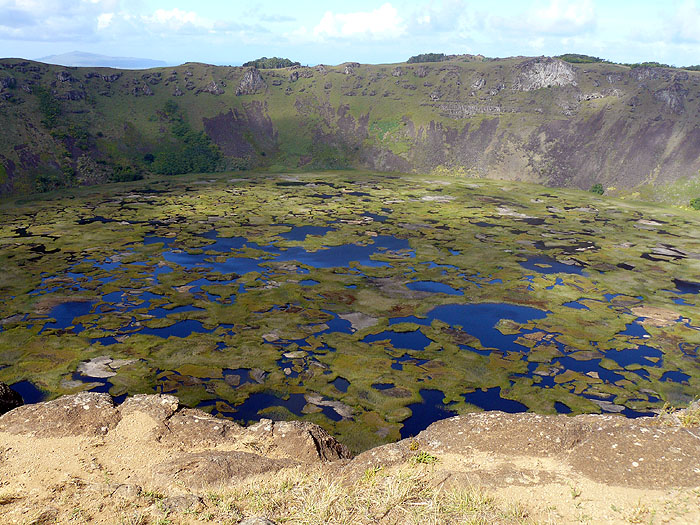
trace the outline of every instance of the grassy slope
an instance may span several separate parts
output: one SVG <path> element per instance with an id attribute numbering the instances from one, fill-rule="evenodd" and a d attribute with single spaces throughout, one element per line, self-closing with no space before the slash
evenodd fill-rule
<path id="1" fill-rule="evenodd" d="M 642 197 L 675 202 L 686 200 L 674 190 L 676 180 L 696 181 L 700 162 L 693 144 L 699 140 L 695 122 L 698 111 L 697 96 L 700 73 L 653 69 L 640 76 L 639 71 L 611 64 L 587 64 L 575 66 L 576 84 L 521 92 L 513 88 L 524 59 L 475 61 L 459 58 L 443 63 L 415 64 L 357 65 L 346 75 L 344 65 L 323 68 L 300 68 L 298 81 L 289 79 L 294 69 L 262 70 L 267 87 L 255 95 L 235 96 L 245 69 L 193 63 L 144 71 L 123 71 L 115 82 L 85 77 L 92 72 L 110 76 L 117 71 L 105 68 L 67 68 L 9 59 L 0 61 L 0 78 L 14 77 L 17 86 L 1 91 L 10 98 L 0 101 L 0 116 L 7 125 L 0 127 L 0 162 L 8 174 L 0 174 L 0 192 L 27 192 L 35 188 L 34 179 L 41 173 L 76 167 L 79 157 L 86 155 L 109 165 L 135 164 L 144 171 L 150 167 L 142 162 L 144 153 L 158 153 L 172 138 L 160 110 L 169 99 L 177 102 L 193 128 L 203 130 L 203 120 L 233 111 L 240 117 L 236 123 L 254 152 L 229 155 L 227 166 L 272 166 L 282 168 L 365 167 L 390 171 L 449 169 L 490 177 L 543 182 L 558 186 L 590 187 L 595 181 L 623 195 L 641 187 Z M 62 100 L 58 130 L 69 136 L 74 133 L 71 126 L 87 130 L 90 137 L 87 151 L 74 148 L 70 139 L 53 136 L 43 125 L 35 93 L 40 84 L 60 99 L 78 92 L 80 100 Z M 249 126 L 255 102 L 263 105 L 262 118 L 270 117 L 276 135 L 274 152 L 263 152 L 260 130 Z M 660 91 L 677 88 L 682 109 L 674 109 L 661 99 Z M 198 91 L 214 82 L 224 91 L 220 96 Z M 73 80 L 61 81 L 57 76 L 67 71 Z M 450 112 L 456 108 L 468 113 L 464 117 Z M 183 95 L 175 98 L 176 85 Z M 154 95 L 142 95 L 145 88 Z"/>

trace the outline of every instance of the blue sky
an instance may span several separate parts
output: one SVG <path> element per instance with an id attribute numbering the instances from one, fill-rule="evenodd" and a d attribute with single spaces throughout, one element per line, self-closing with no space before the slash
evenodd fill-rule
<path id="1" fill-rule="evenodd" d="M 237 64 L 262 56 L 283 56 L 308 64 L 336 64 L 351 60 L 368 63 L 388 63 L 402 61 L 420 52 L 470 53 L 496 57 L 519 55 L 553 55 L 569 52 L 589 54 L 622 62 L 652 60 L 678 65 L 700 64 L 700 0 L 534 0 L 530 1 L 500 0 L 373 1 L 365 0 L 338 3 L 307 0 L 262 2 L 229 0 L 198 1 L 164 0 L 0 0 L 0 56 L 34 58 L 77 50 L 107 55 L 149 58 L 175 63 L 198 61 L 219 64 Z"/>

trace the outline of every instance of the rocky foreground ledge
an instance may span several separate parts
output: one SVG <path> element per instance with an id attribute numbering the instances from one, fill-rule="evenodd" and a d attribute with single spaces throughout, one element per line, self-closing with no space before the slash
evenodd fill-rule
<path id="1" fill-rule="evenodd" d="M 700 523 L 700 429 L 681 425 L 685 420 L 676 416 L 630 420 L 615 415 L 550 416 L 493 412 L 462 415 L 434 423 L 414 438 L 371 449 L 352 458 L 349 450 L 321 428 L 311 423 L 262 421 L 248 428 L 194 409 L 181 408 L 176 397 L 168 395 L 136 395 L 116 407 L 108 393 L 78 393 L 47 402 L 15 408 L 0 417 L 0 520 L 4 523 L 192 523 L 208 520 L 223 523 L 310 523 L 377 523 L 552 522 L 649 522 Z"/>

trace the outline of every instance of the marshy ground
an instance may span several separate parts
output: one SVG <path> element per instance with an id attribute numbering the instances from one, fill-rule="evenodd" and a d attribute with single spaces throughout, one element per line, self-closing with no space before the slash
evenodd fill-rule
<path id="1" fill-rule="evenodd" d="M 184 404 L 238 420 L 303 419 L 322 425 L 355 451 L 414 435 L 438 419 L 481 409 L 545 413 L 619 413 L 632 417 L 651 414 L 667 403 L 685 406 L 700 390 L 700 308 L 700 218 L 697 213 L 656 205 L 611 199 L 584 192 L 511 182 L 426 175 L 399 175 L 353 172 L 216 174 L 82 189 L 35 198 L 6 200 L 0 205 L 0 378 L 32 401 L 87 389 L 108 392 L 118 400 L 130 393 L 175 393 Z"/>

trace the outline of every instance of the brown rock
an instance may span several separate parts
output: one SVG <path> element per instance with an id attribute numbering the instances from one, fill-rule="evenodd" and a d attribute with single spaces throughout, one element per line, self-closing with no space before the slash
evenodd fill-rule
<path id="1" fill-rule="evenodd" d="M 351 454 L 346 446 L 342 444 L 320 427 L 311 423 L 298 421 L 282 421 L 274 422 L 270 420 L 264 419 L 258 423 L 246 429 L 250 433 L 257 435 L 260 440 L 264 441 L 268 440 L 273 442 L 274 446 L 298 461 L 309 463 L 317 462 L 318 460 L 327 461 L 350 458 Z"/>
<path id="2" fill-rule="evenodd" d="M 7 384 L 0 382 L 0 415 L 5 413 L 24 404 L 23 400 L 20 394 L 10 388 Z"/>
<path id="3" fill-rule="evenodd" d="M 186 486 L 191 487 L 219 486 L 236 482 L 253 475 L 277 471 L 294 464 L 293 460 L 277 459 L 271 459 L 255 454 L 244 452 L 233 451 L 229 452 L 209 452 L 188 454 L 182 455 L 156 468 L 154 475 L 156 479 L 160 478 L 166 481 L 169 486 L 173 483 L 182 483 Z"/>
<path id="4" fill-rule="evenodd" d="M 119 412 L 114 406 L 111 396 L 105 393 L 82 392 L 77 394 L 64 396 L 52 401 L 18 407 L 0 417 L 0 430 L 13 434 L 26 434 L 41 437 L 90 436 L 103 435 L 116 426 L 120 418 Z"/>

